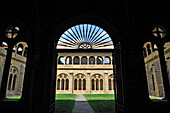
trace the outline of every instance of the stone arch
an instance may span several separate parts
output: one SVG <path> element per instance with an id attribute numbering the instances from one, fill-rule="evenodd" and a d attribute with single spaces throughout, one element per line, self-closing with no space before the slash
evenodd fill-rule
<path id="1" fill-rule="evenodd" d="M 111 58 L 109 56 L 105 56 L 104 59 L 104 64 L 111 64 Z"/>
<path id="2" fill-rule="evenodd" d="M 57 90 L 69 90 L 69 75 L 65 74 L 66 73 L 62 73 L 58 75 L 56 80 L 57 82 Z"/>
<path id="3" fill-rule="evenodd" d="M 15 66 L 11 66 L 9 71 L 8 80 L 7 89 L 10 90 L 15 90 L 16 81 L 19 71 L 19 69 Z M 7 93 L 7 95 L 8 95 L 8 94 Z"/>
<path id="4" fill-rule="evenodd" d="M 103 64 L 103 60 L 102 56 L 98 56 L 97 59 L 97 64 Z"/>
<path id="5" fill-rule="evenodd" d="M 28 46 L 26 42 L 19 42 L 15 45 L 17 46 L 13 46 L 16 48 L 15 53 L 16 53 L 22 56 L 27 57 Z"/>
<path id="6" fill-rule="evenodd" d="M 75 75 L 74 78 L 74 90 L 86 90 L 86 76 L 84 74 L 80 73 L 79 73 Z"/>
<path id="7" fill-rule="evenodd" d="M 108 76 L 108 86 L 109 90 L 114 90 L 114 79 L 113 74 L 112 74 Z"/>
<path id="8" fill-rule="evenodd" d="M 59 56 L 58 60 L 58 64 L 65 64 L 64 61 L 65 63 L 64 56 Z"/>
<path id="9" fill-rule="evenodd" d="M 95 63 L 95 57 L 94 56 L 90 56 L 89 59 L 89 63 L 90 65 L 94 65 Z"/>
<path id="10" fill-rule="evenodd" d="M 87 64 L 87 57 L 85 56 L 84 55 L 81 59 L 81 64 Z"/>
<path id="11" fill-rule="evenodd" d="M 151 53 L 151 45 L 149 43 L 146 45 L 148 54 L 149 56 Z"/>
<path id="12" fill-rule="evenodd" d="M 73 62 L 73 64 L 80 64 L 80 58 L 77 56 L 75 56 Z"/>
<path id="13" fill-rule="evenodd" d="M 67 56 L 65 60 L 65 64 L 72 64 L 72 57 L 71 56 Z"/>
<path id="14" fill-rule="evenodd" d="M 100 74 L 95 74 L 91 76 L 91 87 L 92 89 L 90 90 L 103 90 L 103 88 L 104 82 L 103 83 L 104 79 L 103 81 L 103 76 Z"/>

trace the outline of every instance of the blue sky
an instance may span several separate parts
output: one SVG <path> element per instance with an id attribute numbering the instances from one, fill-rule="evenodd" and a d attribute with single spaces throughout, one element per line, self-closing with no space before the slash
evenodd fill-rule
<path id="1" fill-rule="evenodd" d="M 111 38 L 110 37 L 107 33 L 107 32 L 97 26 L 96 26 L 89 24 L 80 24 L 82 25 L 77 25 L 72 27 L 63 33 L 60 38 L 58 43 L 75 43 L 79 44 L 83 42 L 92 43 L 113 43 Z"/>

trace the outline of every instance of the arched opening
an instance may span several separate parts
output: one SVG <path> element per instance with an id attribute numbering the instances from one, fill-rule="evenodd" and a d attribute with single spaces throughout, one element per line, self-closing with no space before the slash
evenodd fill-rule
<path id="1" fill-rule="evenodd" d="M 86 76 L 84 74 L 78 73 L 80 74 L 76 74 L 74 77 L 74 93 L 78 93 L 83 91 L 84 90 L 85 92 L 86 88 Z"/>
<path id="2" fill-rule="evenodd" d="M 17 47 L 17 54 L 22 56 L 23 50 L 23 45 L 21 44 L 20 43 Z"/>
<path id="3" fill-rule="evenodd" d="M 8 44 L 5 42 L 1 42 L 0 40 L 0 54 L 4 56 L 3 58 L 1 55 L 0 59 L 1 57 L 0 64 L 0 90 L 1 88 L 1 84 L 3 75 L 4 69 L 6 58 L 8 48 Z"/>
<path id="4" fill-rule="evenodd" d="M 60 56 L 58 60 L 58 64 L 64 64 L 65 62 L 65 60 L 63 56 Z"/>
<path id="5" fill-rule="evenodd" d="M 83 79 L 83 90 L 86 90 L 86 81 L 87 80 Z"/>
<path id="6" fill-rule="evenodd" d="M 70 89 L 69 88 L 69 79 L 66 79 L 66 90 Z"/>
<path id="7" fill-rule="evenodd" d="M 14 45 L 11 45 L 12 49 L 10 50 L 12 54 L 7 54 L 9 55 L 8 57 L 10 61 L 9 70 L 4 74 L 8 74 L 8 80 L 6 86 L 7 84 L 6 91 L 6 95 L 5 93 L 6 99 L 21 99 L 24 85 L 25 75 L 27 60 L 27 56 L 28 55 L 24 56 L 24 53 L 26 47 L 28 50 L 28 46 L 26 42 L 18 42 Z"/>
<path id="8" fill-rule="evenodd" d="M 87 57 L 85 56 L 84 55 L 81 59 L 81 64 L 87 64 Z"/>
<path id="9" fill-rule="evenodd" d="M 103 90 L 103 79 L 100 79 L 100 90 Z"/>
<path id="10" fill-rule="evenodd" d="M 89 64 L 92 65 L 96 64 L 95 63 L 95 58 L 92 56 L 90 56 L 89 60 Z"/>
<path id="11" fill-rule="evenodd" d="M 146 44 L 148 45 L 146 46 L 147 48 L 147 52 L 149 56 L 151 53 L 151 49 L 150 44 Z"/>
<path id="12" fill-rule="evenodd" d="M 151 100 L 154 96 L 154 98 L 158 98 L 161 99 L 165 98 L 165 92 L 163 78 L 161 65 L 160 60 L 160 55 L 158 49 L 158 45 L 157 47 L 156 43 L 151 42 L 147 42 L 144 44 L 144 48 L 147 48 L 147 54 L 149 54 L 145 57 L 144 58 L 146 74 L 147 82 L 149 97 Z M 152 46 L 154 45 L 154 47 L 150 46 L 152 43 Z"/>
<path id="13" fill-rule="evenodd" d="M 98 56 L 97 59 L 97 64 L 103 64 L 103 58 L 100 56 Z"/>
<path id="14" fill-rule="evenodd" d="M 73 64 L 77 64 L 78 65 L 80 61 L 79 57 L 77 56 L 75 56 L 74 59 Z"/>
<path id="15" fill-rule="evenodd" d="M 108 74 L 113 74 L 113 66 L 111 60 L 113 60 L 112 57 L 112 53 L 114 48 L 112 40 L 106 31 L 105 31 L 101 28 L 97 26 L 89 24 L 82 24 L 74 26 L 73 26 L 66 31 L 62 34 L 58 41 L 57 46 L 58 58 L 62 57 L 66 58 L 65 61 L 65 65 L 59 65 L 58 66 L 57 73 L 65 73 L 71 77 L 68 78 L 70 87 L 69 88 L 68 92 L 65 92 L 66 95 L 66 93 L 77 94 L 113 94 L 113 92 L 109 91 L 108 86 Z M 56 91 L 57 94 L 63 94 L 64 92 L 62 92 Z M 107 64 L 105 68 L 103 64 Z M 72 61 L 72 65 L 66 65 L 67 64 L 71 64 Z"/>
<path id="16" fill-rule="evenodd" d="M 92 84 L 92 90 L 96 89 L 94 87 L 94 80 L 93 78 L 91 84 L 92 82 L 91 86 Z"/>
<path id="17" fill-rule="evenodd" d="M 55 84 L 57 85 L 56 88 L 56 93 L 66 93 L 67 91 L 68 89 L 69 91 L 69 76 L 68 75 L 64 73 L 60 73 L 56 78 L 57 83 Z"/>
<path id="18" fill-rule="evenodd" d="M 104 64 L 111 64 L 111 61 L 109 56 L 106 56 L 104 59 Z"/>
<path id="19" fill-rule="evenodd" d="M 66 64 L 72 64 L 72 58 L 73 57 L 70 56 L 66 57 Z"/>

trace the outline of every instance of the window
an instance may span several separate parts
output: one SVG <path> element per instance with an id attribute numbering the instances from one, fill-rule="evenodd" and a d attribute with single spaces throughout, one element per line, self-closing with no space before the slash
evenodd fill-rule
<path id="1" fill-rule="evenodd" d="M 24 58 L 24 50 L 26 46 L 28 49 L 28 46 L 26 42 L 17 42 L 17 44 L 13 46 L 11 58 L 10 63 L 11 65 L 9 71 L 7 87 L 6 92 L 6 98 L 10 99 L 10 96 L 19 96 L 20 99 L 22 95 L 22 93 L 24 80 L 25 70 L 27 58 L 26 55 Z M 12 74 L 12 79 L 11 77 Z"/>
<path id="2" fill-rule="evenodd" d="M 75 56 L 74 59 L 73 64 L 79 64 L 80 60 L 78 56 Z"/>
<path id="3" fill-rule="evenodd" d="M 109 56 L 106 56 L 104 59 L 104 64 L 111 64 L 111 61 Z"/>
<path id="4" fill-rule="evenodd" d="M 60 56 L 58 60 L 58 64 L 64 64 L 65 60 L 63 56 Z"/>
<path id="5" fill-rule="evenodd" d="M 89 60 L 89 64 L 92 65 L 96 64 L 95 63 L 95 58 L 92 56 L 90 56 Z"/>
<path id="6" fill-rule="evenodd" d="M 5 66 L 6 56 L 7 55 L 8 44 L 6 42 L 0 42 L 0 54 L 2 54 L 0 55 L 0 88 L 1 88 L 1 82 L 2 82 L 3 72 L 4 72 L 4 66 Z M 3 55 L 2 57 L 1 55 Z M 3 56 L 5 56 L 3 57 Z"/>
<path id="7" fill-rule="evenodd" d="M 147 50 L 149 56 L 151 53 L 151 51 L 150 44 L 147 44 Z"/>
<path id="8" fill-rule="evenodd" d="M 87 64 L 87 57 L 83 56 L 81 59 L 81 64 Z"/>
<path id="9" fill-rule="evenodd" d="M 164 27 L 160 25 L 156 25 L 155 27 L 154 25 L 152 32 L 153 32 L 153 36 L 157 37 L 158 38 L 162 38 L 166 36 L 166 31 Z"/>
<path id="10" fill-rule="evenodd" d="M 58 91 L 59 90 L 69 90 L 69 76 L 67 74 L 63 73 L 62 73 L 58 75 L 57 78 L 56 82 L 58 82 L 56 84 L 58 85 L 56 86 Z"/>
<path id="11" fill-rule="evenodd" d="M 11 96 L 16 97 L 20 99 L 22 95 L 23 85 L 25 72 L 25 68 L 27 63 L 27 57 L 26 53 L 24 57 L 24 53 L 26 47 L 28 50 L 28 46 L 26 42 L 22 42 L 18 41 L 23 39 L 20 38 L 26 38 L 22 36 L 21 37 L 17 37 L 22 34 L 20 33 L 19 32 L 19 27 L 15 26 L 10 26 L 6 29 L 4 29 L 5 33 L 6 34 L 2 35 L 6 37 L 1 37 L 0 48 L 0 57 L 2 55 L 6 56 L 4 58 L 0 58 L 1 60 L 0 61 L 0 67 L 3 67 L 3 70 L 0 71 L 0 77 L 1 81 L 0 82 L 4 82 L 3 83 L 1 87 L 1 92 L 0 92 L 2 95 L 6 95 L 6 98 L 10 100 L 9 96 Z M 4 39 L 7 42 L 3 42 Z M 5 65 L 5 70 L 4 68 Z M 7 53 L 8 51 L 8 55 Z M 3 79 L 2 77 L 3 75 Z"/>
<path id="12" fill-rule="evenodd" d="M 7 28 L 5 32 L 6 32 L 6 37 L 9 38 L 16 38 L 19 32 L 19 27 L 18 27 L 11 26 Z"/>
<path id="13" fill-rule="evenodd" d="M 74 90 L 86 90 L 86 76 L 85 75 L 80 73 L 80 74 L 75 75 L 74 78 Z"/>
<path id="14" fill-rule="evenodd" d="M 15 90 L 16 80 L 17 74 L 18 72 L 16 68 L 12 67 L 11 66 L 9 75 L 8 86 L 7 84 L 8 88 L 6 89 L 11 90 Z M 7 94 L 8 96 L 8 93 Z"/>
<path id="15" fill-rule="evenodd" d="M 98 56 L 97 59 L 97 64 L 103 64 L 103 58 L 100 56 Z"/>
<path id="16" fill-rule="evenodd" d="M 17 47 L 17 54 L 21 55 L 22 57 L 23 53 L 23 45 L 21 44 L 20 43 Z"/>
<path id="17" fill-rule="evenodd" d="M 152 75 L 152 79 L 153 89 L 155 92 L 155 84 L 154 79 L 154 75 Z"/>
<path id="18" fill-rule="evenodd" d="M 164 53 L 166 64 L 168 77 L 169 79 L 169 84 L 170 82 L 170 51 L 169 53 L 170 49 L 170 42 L 166 42 L 164 45 Z"/>
<path id="19" fill-rule="evenodd" d="M 79 24 L 81 25 L 76 25 L 70 28 L 62 34 L 59 40 L 57 45 L 57 49 L 112 49 L 114 48 L 112 40 L 106 31 L 99 27 L 95 25 L 87 24 Z"/>
<path id="20" fill-rule="evenodd" d="M 111 75 L 109 75 L 108 80 L 109 90 L 114 90 L 114 83 L 113 74 Z"/>
<path id="21" fill-rule="evenodd" d="M 96 74 L 92 76 L 91 79 L 91 81 L 92 85 L 91 83 L 92 87 L 91 85 L 93 91 L 94 90 L 103 90 L 103 76 L 99 74 Z"/>
<path id="22" fill-rule="evenodd" d="M 149 96 L 153 96 L 161 98 L 164 98 L 165 96 L 164 85 L 162 75 L 162 71 L 160 61 L 159 53 L 157 49 L 158 47 L 157 47 L 155 43 L 154 47 L 155 51 L 153 52 L 151 52 L 151 48 L 148 53 L 149 55 L 149 53 L 151 54 L 144 59 L 145 63 L 146 75 L 148 87 Z M 143 46 L 148 48 L 148 44 L 149 46 L 149 48 L 151 47 L 150 46 L 152 44 L 154 44 L 150 42 L 146 42 Z"/>
<path id="23" fill-rule="evenodd" d="M 72 64 L 72 57 L 70 56 L 69 55 L 66 59 L 66 64 Z"/>

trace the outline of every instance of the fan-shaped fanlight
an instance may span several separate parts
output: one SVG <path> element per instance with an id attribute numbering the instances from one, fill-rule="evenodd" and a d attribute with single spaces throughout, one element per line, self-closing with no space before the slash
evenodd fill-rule
<path id="1" fill-rule="evenodd" d="M 81 25 L 77 25 L 70 28 L 62 34 L 59 40 L 57 45 L 57 49 L 112 49 L 114 48 L 112 40 L 106 31 L 105 31 L 101 28 L 97 26 L 89 24 L 79 24 Z"/>

